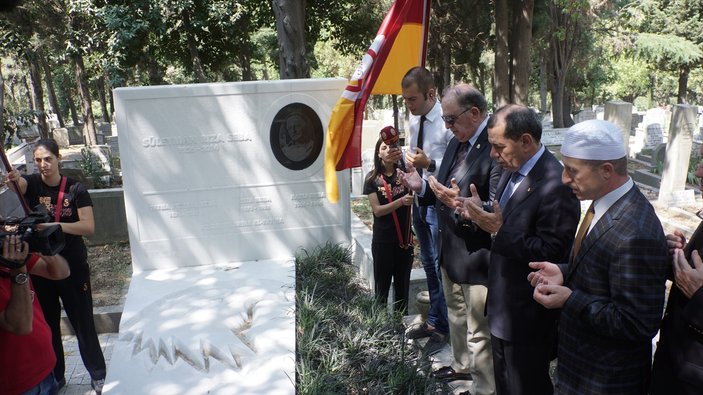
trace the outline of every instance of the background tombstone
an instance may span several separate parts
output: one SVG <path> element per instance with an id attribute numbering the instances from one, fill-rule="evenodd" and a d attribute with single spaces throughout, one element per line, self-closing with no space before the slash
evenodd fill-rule
<path id="1" fill-rule="evenodd" d="M 613 123 L 620 128 L 623 134 L 623 137 L 626 153 L 629 153 L 629 146 L 632 117 L 632 112 L 633 104 L 621 101 L 606 102 L 604 119 Z"/>
<path id="2" fill-rule="evenodd" d="M 658 200 L 660 204 L 668 206 L 676 206 L 693 204 L 694 200 L 693 190 L 685 190 L 689 162 L 691 154 L 693 134 L 697 126 L 697 107 L 683 104 L 679 104 L 673 107 L 672 117 L 667 146 L 661 185 L 659 191 Z"/>
<path id="3" fill-rule="evenodd" d="M 118 126 L 126 212 L 134 272 L 127 297 L 103 393 L 107 395 L 248 394 L 295 394 L 295 279 L 294 254 L 326 242 L 350 243 L 349 171 L 339 172 L 340 203 L 330 205 L 325 196 L 323 164 L 325 131 L 333 107 L 347 83 L 344 79 L 292 80 L 122 88 L 115 89 L 116 121 Z"/>

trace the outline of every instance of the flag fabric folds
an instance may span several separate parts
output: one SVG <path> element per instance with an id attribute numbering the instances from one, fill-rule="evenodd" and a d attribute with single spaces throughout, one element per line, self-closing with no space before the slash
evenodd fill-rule
<path id="1" fill-rule="evenodd" d="M 430 0 L 395 0 L 385 17 L 372 44 L 351 77 L 349 83 L 332 111 L 327 132 L 324 168 L 327 199 L 335 204 L 339 198 L 336 171 L 361 166 L 361 131 L 365 106 L 370 94 L 401 94 L 401 81 L 406 72 L 414 66 L 424 66 L 429 20 Z"/>

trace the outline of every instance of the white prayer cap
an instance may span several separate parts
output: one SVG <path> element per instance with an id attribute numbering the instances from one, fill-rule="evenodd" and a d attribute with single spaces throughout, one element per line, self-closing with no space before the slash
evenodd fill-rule
<path id="1" fill-rule="evenodd" d="M 621 158 L 626 156 L 621 129 L 614 124 L 610 122 L 602 120 L 588 120 L 574 125 L 567 130 L 561 149 L 562 156 L 578 159 L 591 160 L 612 160 Z"/>

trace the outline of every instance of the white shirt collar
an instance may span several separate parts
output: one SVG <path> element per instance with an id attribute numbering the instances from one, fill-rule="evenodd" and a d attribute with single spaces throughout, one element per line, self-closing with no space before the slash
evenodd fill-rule
<path id="1" fill-rule="evenodd" d="M 611 206 L 627 193 L 635 184 L 629 176 L 628 179 L 624 184 L 593 202 L 594 212 L 594 216 L 589 228 L 589 232 L 597 222 Z"/>

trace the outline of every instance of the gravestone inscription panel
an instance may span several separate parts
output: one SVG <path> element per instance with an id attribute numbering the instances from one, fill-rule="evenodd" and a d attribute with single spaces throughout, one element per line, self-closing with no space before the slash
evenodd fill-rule
<path id="1" fill-rule="evenodd" d="M 119 337 L 113 352 L 104 391 L 105 395 L 130 394 L 166 395 L 173 394 L 295 394 L 295 252 L 328 242 L 348 244 L 350 240 L 349 172 L 339 172 L 340 203 L 331 205 L 325 197 L 323 166 L 325 130 L 332 109 L 347 82 L 341 79 L 312 79 L 116 89 L 115 96 L 126 209 L 134 272 L 121 320 Z"/>

